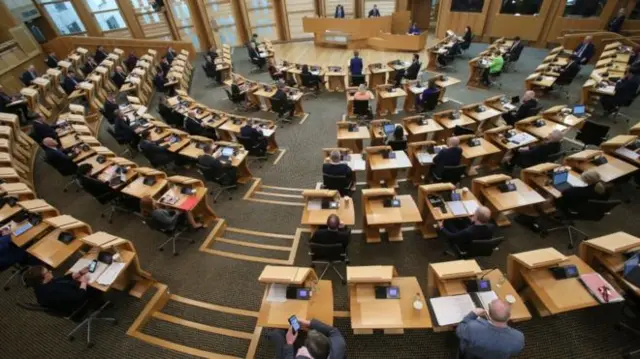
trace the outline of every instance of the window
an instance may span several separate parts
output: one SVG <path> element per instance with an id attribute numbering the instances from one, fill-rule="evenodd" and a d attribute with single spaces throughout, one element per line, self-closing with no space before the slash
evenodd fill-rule
<path id="1" fill-rule="evenodd" d="M 222 44 L 227 44 L 231 46 L 236 46 L 241 45 L 240 37 L 238 35 L 236 23 L 231 2 L 231 0 L 205 0 L 205 7 L 208 19 L 214 32 L 216 28 Z"/>
<path id="2" fill-rule="evenodd" d="M 325 12 L 327 17 L 334 17 L 336 8 L 339 4 L 343 6 L 345 15 L 345 18 L 354 18 L 354 0 L 325 0 Z"/>
<path id="3" fill-rule="evenodd" d="M 379 11 L 381 16 L 387 16 L 392 14 L 395 10 L 396 0 L 364 0 L 364 8 L 363 15 L 366 17 L 375 4 Z"/>
<path id="4" fill-rule="evenodd" d="M 606 4 L 608 0 L 566 0 L 565 10 L 563 16 L 566 17 L 580 17 L 584 18 L 591 17 L 598 17 L 601 15 L 602 11 Z"/>
<path id="5" fill-rule="evenodd" d="M 484 5 L 484 0 L 452 0 L 451 7 L 450 11 L 457 12 L 482 12 Z M 511 1 L 507 0 L 505 1 Z"/>
<path id="6" fill-rule="evenodd" d="M 272 2 L 271 0 L 244 0 L 246 4 L 250 27 L 251 27 L 251 33 L 256 34 L 262 39 L 277 40 L 279 36 L 278 36 L 275 19 L 275 15 Z"/>
<path id="7" fill-rule="evenodd" d="M 115 34 L 128 38 L 130 37 L 129 31 L 115 0 L 84 0 L 86 4 L 103 34 L 116 30 L 123 30 L 118 32 Z M 113 33 L 109 37 L 116 37 Z"/>
<path id="8" fill-rule="evenodd" d="M 131 3 L 136 13 L 137 20 L 142 28 L 145 38 L 150 39 L 169 40 L 173 40 L 173 36 L 170 29 L 165 13 L 159 13 L 154 11 L 151 5 L 152 0 L 131 0 Z"/>
<path id="9" fill-rule="evenodd" d="M 287 12 L 289 27 L 289 32 L 292 39 L 296 39 L 308 37 L 312 37 L 313 33 L 307 33 L 303 32 L 303 28 L 302 19 L 305 17 L 314 17 L 316 14 L 314 3 L 307 0 L 287 0 L 286 3 Z"/>
<path id="10" fill-rule="evenodd" d="M 55 25 L 58 32 L 62 35 L 74 35 L 87 32 L 84 26 L 78 15 L 70 1 L 59 1 L 39 0 L 45 10 Z"/>
<path id="11" fill-rule="evenodd" d="M 117 4 L 115 0 L 85 0 L 86 3 L 92 13 L 109 10 L 117 10 L 119 9 Z"/>
<path id="12" fill-rule="evenodd" d="M 525 15 L 537 15 L 544 0 L 503 0 L 501 9 L 500 13 L 504 14 Z"/>
<path id="13" fill-rule="evenodd" d="M 119 10 L 114 10 L 116 11 L 111 11 L 93 14 L 101 30 L 104 31 L 119 29 L 127 28 L 126 24 Z"/>
<path id="14" fill-rule="evenodd" d="M 170 3 L 172 12 L 177 26 L 179 30 L 180 40 L 192 42 L 196 50 L 201 52 L 199 39 L 196 31 L 192 22 L 188 4 L 182 0 L 175 0 Z"/>

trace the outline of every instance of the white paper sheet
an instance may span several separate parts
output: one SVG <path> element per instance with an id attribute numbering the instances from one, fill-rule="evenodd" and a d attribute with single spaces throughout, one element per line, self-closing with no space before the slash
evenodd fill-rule
<path id="1" fill-rule="evenodd" d="M 480 301 L 482 306 L 485 311 L 489 311 L 489 303 L 494 300 L 499 298 L 498 297 L 494 291 L 490 291 L 486 292 L 479 292 L 475 293 Z"/>
<path id="2" fill-rule="evenodd" d="M 468 214 L 468 213 L 462 201 L 448 201 L 450 202 L 446 202 L 446 203 L 452 214 L 456 216 Z"/>
<path id="3" fill-rule="evenodd" d="M 286 295 L 287 285 L 283 284 L 272 284 L 266 298 L 267 302 L 286 302 Z"/>
<path id="4" fill-rule="evenodd" d="M 98 262 L 96 269 L 93 273 L 89 273 L 89 283 L 95 282 L 105 271 L 109 266 L 101 262 Z M 92 260 L 84 258 L 81 258 L 75 263 L 69 271 L 72 273 L 76 273 L 85 268 L 88 267 Z"/>
<path id="5" fill-rule="evenodd" d="M 321 210 L 322 208 L 322 201 L 318 199 L 319 200 L 315 200 L 309 200 L 307 204 L 307 210 Z"/>
<path id="6" fill-rule="evenodd" d="M 430 303 L 436 318 L 437 323 L 439 326 L 443 326 L 460 323 L 463 318 L 473 310 L 475 306 L 469 294 L 462 294 L 464 295 L 430 298 Z"/>
<path id="7" fill-rule="evenodd" d="M 615 150 L 615 153 L 630 159 L 637 160 L 639 157 L 640 159 L 640 154 L 637 153 L 627 148 L 623 147 L 619 147 L 619 148 Z"/>
<path id="8" fill-rule="evenodd" d="M 421 153 L 417 153 L 416 156 L 418 160 L 421 164 L 432 164 L 433 162 L 433 155 L 425 152 L 419 152 Z"/>
<path id="9" fill-rule="evenodd" d="M 118 262 L 114 262 L 108 266 L 102 275 L 98 277 L 97 283 L 99 284 L 108 286 L 112 284 L 117 278 L 121 272 L 125 267 L 125 263 Z"/>
<path id="10" fill-rule="evenodd" d="M 581 178 L 573 175 L 569 174 L 567 181 L 571 186 L 576 187 L 586 187 L 587 185 Z"/>
<path id="11" fill-rule="evenodd" d="M 266 137 L 270 137 L 275 131 L 274 129 L 261 129 L 262 134 Z"/>
<path id="12" fill-rule="evenodd" d="M 467 200 L 462 202 L 467 211 L 467 213 L 471 214 L 475 213 L 476 210 L 479 206 L 477 201 L 473 200 Z"/>

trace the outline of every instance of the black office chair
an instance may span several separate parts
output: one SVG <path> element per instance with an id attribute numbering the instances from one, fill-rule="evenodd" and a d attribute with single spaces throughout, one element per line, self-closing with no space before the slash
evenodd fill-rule
<path id="1" fill-rule="evenodd" d="M 580 71 L 581 67 L 578 65 L 576 66 L 571 66 L 565 71 L 560 74 L 557 78 L 553 85 L 554 89 L 557 89 L 560 93 L 564 94 L 565 97 L 568 101 L 570 98 L 569 87 L 577 75 Z"/>
<path id="2" fill-rule="evenodd" d="M 532 117 L 538 115 L 543 108 L 544 107 L 540 104 L 539 104 L 535 107 L 530 109 L 525 118 Z"/>
<path id="3" fill-rule="evenodd" d="M 583 143 L 583 148 L 585 148 L 589 145 L 599 147 L 601 143 L 605 141 L 610 128 L 610 127 L 605 125 L 601 125 L 591 121 L 584 121 L 582 128 L 578 132 L 574 139 Z"/>
<path id="4" fill-rule="evenodd" d="M 205 181 L 216 183 L 219 187 L 214 195 L 214 191 L 209 191 L 213 196 L 213 203 L 217 203 L 217 198 L 223 193 L 230 190 L 235 190 L 237 187 L 237 169 L 232 166 L 226 166 L 219 170 L 210 167 L 206 167 L 196 163 L 199 172 L 203 175 Z M 228 200 L 232 200 L 232 196 L 230 195 Z"/>
<path id="5" fill-rule="evenodd" d="M 406 73 L 405 69 L 399 69 L 401 70 L 397 70 L 393 79 L 390 77 L 389 79 L 389 83 L 393 85 L 393 86 L 397 88 L 401 87 L 402 83 L 402 81 L 405 77 Z"/>
<path id="6" fill-rule="evenodd" d="M 422 69 L 422 64 L 423 63 L 419 62 L 419 66 L 413 70 L 415 68 L 408 68 L 406 72 L 404 73 L 404 77 L 408 80 L 416 80 L 420 72 L 420 69 Z M 410 69 L 411 69 L 411 71 L 407 71 Z"/>
<path id="7" fill-rule="evenodd" d="M 469 244 L 468 248 L 462 249 L 456 243 L 451 243 L 450 248 L 451 246 L 452 254 L 447 251 L 444 253 L 453 255 L 459 259 L 466 259 L 482 257 L 488 257 L 492 256 L 493 252 L 498 249 L 499 245 L 505 240 L 504 237 L 496 237 L 489 239 L 484 239 L 474 240 Z"/>
<path id="8" fill-rule="evenodd" d="M 502 71 L 497 71 L 499 72 L 491 73 L 489 75 L 489 80 L 490 78 L 489 87 L 494 87 L 501 88 L 502 86 L 501 82 L 499 82 L 499 80 L 501 76 Z"/>
<path id="9" fill-rule="evenodd" d="M 585 206 L 581 207 L 580 212 L 574 212 L 562 213 L 563 217 L 560 221 L 561 225 L 557 227 L 547 228 L 542 228 L 540 233 L 542 237 L 546 237 L 551 232 L 559 230 L 566 230 L 569 235 L 569 241 L 568 248 L 573 250 L 574 246 L 573 233 L 575 232 L 583 236 L 583 241 L 590 237 L 584 232 L 579 230 L 576 226 L 575 221 L 579 220 L 597 222 L 601 220 L 606 216 L 617 206 L 623 202 L 616 200 L 589 200 Z"/>
<path id="10" fill-rule="evenodd" d="M 357 116 L 359 125 L 367 125 L 369 119 L 372 119 L 372 112 L 369 106 L 369 100 L 353 100 L 353 113 Z"/>
<path id="11" fill-rule="evenodd" d="M 292 121 L 284 115 L 289 112 L 292 105 L 285 101 L 271 98 L 270 100 L 271 104 L 271 110 L 275 112 L 277 115 L 276 123 L 289 123 Z"/>
<path id="12" fill-rule="evenodd" d="M 365 84 L 366 80 L 366 78 L 364 74 L 356 75 L 352 74 L 351 77 L 351 81 L 350 86 L 355 87 L 357 87 L 362 84 Z"/>
<path id="13" fill-rule="evenodd" d="M 560 163 L 561 159 L 564 157 L 565 153 L 565 151 L 559 151 L 559 152 L 552 154 L 548 156 L 546 161 L 544 162 L 556 163 Z"/>
<path id="14" fill-rule="evenodd" d="M 433 170 L 430 172 L 432 178 L 434 182 L 439 183 L 451 183 L 457 186 L 460 182 L 465 173 L 466 169 L 466 165 L 462 164 L 457 166 L 444 166 L 441 176 L 436 175 Z"/>
<path id="15" fill-rule="evenodd" d="M 248 151 L 249 159 L 248 165 L 253 161 L 259 161 L 259 167 L 262 168 L 262 162 L 267 161 L 268 157 L 266 150 L 266 146 L 261 142 L 252 140 L 251 138 L 242 136 L 237 133 L 236 138 L 241 145 Z"/>
<path id="16" fill-rule="evenodd" d="M 525 47 L 521 47 L 516 51 L 512 53 L 511 53 L 504 65 L 503 70 L 504 72 L 508 72 L 512 70 L 514 71 L 512 72 L 517 72 L 515 65 L 519 59 L 521 55 L 524 48 Z"/>
<path id="17" fill-rule="evenodd" d="M 386 144 L 391 147 L 393 151 L 405 151 L 406 153 L 407 147 L 407 141 L 406 139 L 398 140 L 393 139 L 389 139 Z"/>
<path id="18" fill-rule="evenodd" d="M 202 65 L 202 69 L 204 70 L 206 77 L 215 81 L 215 83 L 214 84 L 222 82 L 220 80 L 219 72 L 215 71 L 215 63 L 213 68 L 209 68 L 206 63 Z M 206 86 L 210 88 L 210 85 Z"/>
<path id="19" fill-rule="evenodd" d="M 440 93 L 439 91 L 431 93 L 428 94 L 426 99 L 421 103 L 418 101 L 416 101 L 416 112 L 422 113 L 432 111 L 437 107 Z"/>
<path id="20" fill-rule="evenodd" d="M 640 337 L 640 328 L 638 328 L 638 318 L 640 318 L 640 298 L 632 291 L 626 291 L 625 300 L 622 305 L 620 315 L 620 320 L 613 326 L 617 330 L 625 330 L 637 338 Z M 638 348 L 638 341 L 635 341 L 624 349 L 624 354 L 621 356 L 625 359 L 629 359 L 634 357 L 640 352 L 640 348 Z"/>
<path id="21" fill-rule="evenodd" d="M 475 131 L 467 128 L 456 125 L 453 130 L 453 134 L 454 136 L 473 135 L 475 134 Z"/>
<path id="22" fill-rule="evenodd" d="M 126 140 L 121 137 L 117 136 L 113 129 L 111 127 L 107 127 L 107 132 L 120 146 L 124 146 L 125 150 L 118 154 L 119 157 L 126 157 L 133 158 L 138 151 L 132 144 L 131 142 Z"/>
<path id="23" fill-rule="evenodd" d="M 111 305 L 109 301 L 98 303 L 101 304 L 99 308 L 90 312 L 90 307 L 98 301 L 88 300 L 71 314 L 63 313 L 47 308 L 41 306 L 35 303 L 16 303 L 20 308 L 31 311 L 43 312 L 47 314 L 67 320 L 80 323 L 67 334 L 68 341 L 76 340 L 74 334 L 83 327 L 87 326 L 86 335 L 87 348 L 91 348 L 95 345 L 91 338 L 91 329 L 93 322 L 105 321 L 117 326 L 118 322 L 117 318 L 100 316 L 105 309 Z"/>
<path id="24" fill-rule="evenodd" d="M 320 82 L 319 78 L 310 73 L 302 73 L 300 76 L 302 84 L 301 84 L 305 95 L 310 95 L 316 99 L 321 90 Z"/>
<path id="25" fill-rule="evenodd" d="M 160 150 L 156 148 L 149 148 L 143 147 L 141 152 L 143 156 L 147 159 L 153 168 L 165 170 L 165 171 L 169 170 L 169 165 L 173 163 L 176 159 L 175 154 L 171 153 L 168 149 L 164 148 Z"/>
<path id="26" fill-rule="evenodd" d="M 639 89 L 634 96 L 629 100 L 620 104 L 616 105 L 615 109 L 611 114 L 613 123 L 617 123 L 617 119 L 619 115 L 620 116 L 623 117 L 626 123 L 629 124 L 631 120 L 635 119 L 634 118 L 621 112 L 622 107 L 629 107 L 633 104 L 635 100 L 640 94 L 640 89 Z"/>
<path id="27" fill-rule="evenodd" d="M 172 127 L 182 127 L 182 120 L 178 123 L 175 122 L 174 117 L 174 111 L 168 106 L 162 103 L 158 103 L 158 108 L 157 110 L 161 117 L 164 121 L 166 123 Z"/>
<path id="28" fill-rule="evenodd" d="M 241 109 L 242 107 L 238 105 L 245 103 L 246 98 L 245 94 L 237 94 L 235 97 L 228 89 L 224 89 L 228 99 L 235 105 L 234 109 L 237 111 Z"/>
<path id="29" fill-rule="evenodd" d="M 62 176 L 66 178 L 70 177 L 71 179 L 67 182 L 63 188 L 63 192 L 67 192 L 68 188 L 72 185 L 76 185 L 76 192 L 78 192 L 81 187 L 77 175 L 77 171 L 78 167 L 76 163 L 70 158 L 58 157 L 45 157 L 45 162 L 50 165 Z"/>
<path id="30" fill-rule="evenodd" d="M 259 57 L 259 54 L 256 48 L 255 53 L 254 55 L 248 45 L 247 47 L 250 60 L 250 61 L 255 67 L 249 71 L 252 72 L 262 72 L 264 67 L 267 61 L 263 58 Z"/>
<path id="31" fill-rule="evenodd" d="M 113 222 L 113 215 L 116 211 L 125 212 L 130 212 L 121 206 L 120 205 L 121 198 L 119 192 L 111 188 L 109 184 L 88 176 L 78 176 L 79 182 L 84 191 L 91 195 L 93 197 L 101 204 L 106 207 L 101 213 L 101 217 L 107 216 L 108 221 L 111 225 Z"/>
<path id="32" fill-rule="evenodd" d="M 346 176 L 339 176 L 323 173 L 323 188 L 329 189 L 331 190 L 335 190 L 339 192 L 341 196 L 349 196 L 351 193 L 352 179 Z"/>
<path id="33" fill-rule="evenodd" d="M 161 233 L 168 237 L 166 241 L 161 244 L 158 248 L 159 251 L 163 251 L 165 245 L 171 242 L 174 256 L 180 255 L 176 250 L 176 241 L 181 240 L 188 240 L 191 244 L 195 243 L 195 239 L 190 239 L 179 236 L 186 230 L 185 219 L 185 214 L 176 210 L 162 209 L 154 209 L 151 213 L 149 217 L 145 219 L 145 223 L 152 229 Z"/>
<path id="34" fill-rule="evenodd" d="M 340 273 L 336 267 L 337 264 L 344 264 L 346 270 L 347 258 L 346 248 L 340 243 L 330 244 L 324 244 L 309 242 L 309 254 L 311 258 L 311 268 L 318 264 L 325 264 L 326 266 L 317 280 L 321 280 L 324 276 L 329 268 L 332 268 L 341 280 L 343 285 L 346 284 L 346 278 Z"/>

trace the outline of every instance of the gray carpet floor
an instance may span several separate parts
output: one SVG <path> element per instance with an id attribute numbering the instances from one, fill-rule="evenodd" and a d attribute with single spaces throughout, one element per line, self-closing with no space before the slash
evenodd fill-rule
<path id="1" fill-rule="evenodd" d="M 256 281 L 265 264 L 231 259 L 198 251 L 199 243 L 207 236 L 207 230 L 188 233 L 199 242 L 193 245 L 181 245 L 179 257 L 156 250 L 163 237 L 150 230 L 136 216 L 116 215 L 112 225 L 100 217 L 101 206 L 86 193 L 63 193 L 64 180 L 51 168 L 38 160 L 35 170 L 37 194 L 65 213 L 89 223 L 95 231 L 103 230 L 131 240 L 135 243 L 143 267 L 152 273 L 159 282 L 167 284 L 171 292 L 187 298 L 237 308 L 258 311 L 264 287 Z M 189 356 L 161 348 L 127 336 L 126 331 L 153 294 L 154 289 L 139 300 L 122 293 L 108 293 L 116 306 L 111 312 L 121 321 L 117 327 L 99 326 L 93 330 L 97 343 L 93 349 L 86 349 L 80 338 L 74 342 L 67 341 L 64 334 L 72 328 L 72 323 L 40 313 L 26 311 L 17 307 L 16 302 L 34 302 L 32 291 L 15 286 L 10 291 L 0 293 L 0 309 L 3 329 L 0 338 L 0 358 L 185 358 Z M 614 329 L 620 306 L 609 305 L 543 318 L 535 317 L 530 321 L 513 325 L 525 333 L 526 346 L 521 358 L 617 358 L 626 345 L 637 343 L 636 339 Z M 345 111 L 344 93 L 324 93 L 317 99 L 305 99 L 304 108 L 311 115 L 303 125 L 293 123 L 277 130 L 277 141 L 287 151 L 278 165 L 267 164 L 262 168 L 251 168 L 255 176 L 262 178 L 264 184 L 284 187 L 313 188 L 321 178 L 321 148 L 336 145 L 336 123 Z M 429 330 L 410 330 L 401 336 L 353 336 L 348 318 L 336 318 L 335 325 L 345 334 L 349 358 L 453 358 L 456 351 L 456 341 L 453 333 L 434 333 Z M 441 255 L 444 246 L 436 241 L 425 241 L 409 231 L 402 243 L 365 244 L 357 234 L 351 239 L 350 254 L 352 265 L 393 264 L 402 276 L 416 276 L 424 291 L 426 287 L 426 270 L 429 263 L 451 259 Z M 229 226 L 281 234 L 293 234 L 300 225 L 301 208 L 243 201 L 247 185 L 238 189 L 231 201 L 224 199 L 212 205 L 218 216 L 226 219 Z M 518 71 L 502 74 L 502 89 L 470 90 L 463 85 L 468 75 L 467 59 L 457 59 L 448 74 L 464 82 L 447 90 L 447 96 L 455 100 L 440 107 L 446 109 L 482 100 L 494 94 L 522 95 L 525 77 L 544 59 L 547 50 L 526 48 L 517 66 Z M 152 319 L 141 332 L 199 349 L 243 357 L 246 353 L 248 341 L 204 332 Z M 567 237 L 560 232 L 543 239 L 518 224 L 499 231 L 507 240 L 493 256 L 482 261 L 485 267 L 496 267 L 506 271 L 507 254 L 551 246 L 568 255 Z M 631 202 L 616 209 L 613 215 L 598 223 L 580 223 L 579 227 L 593 237 L 621 230 L 640 237 L 640 228 L 635 221 L 639 210 L 636 186 L 627 183 L 616 195 L 621 198 L 632 198 Z M 226 328 L 252 332 L 256 320 L 222 314 L 173 302 L 162 311 L 178 317 Z M 213 108 L 232 112 L 223 90 L 209 85 L 197 59 L 190 95 Z M 248 74 L 251 67 L 243 50 L 238 50 L 233 57 L 235 71 L 256 80 L 269 81 L 268 74 Z M 348 310 L 347 290 L 329 273 L 334 282 L 335 310 Z M 308 236 L 303 236 L 295 258 L 295 265 L 306 266 L 310 263 L 306 249 Z M 274 358 L 273 349 L 266 339 L 262 337 L 256 354 L 257 358 Z M 580 88 L 590 70 L 586 68 L 571 87 L 572 101 L 576 103 Z M 608 119 L 596 118 L 598 122 L 609 123 L 612 135 L 627 132 L 627 123 L 611 124 Z M 105 131 L 103 126 L 99 138 L 104 145 L 115 151 L 121 150 Z M 565 102 L 563 98 L 552 95 L 541 100 L 546 107 Z M 416 195 L 416 188 L 401 182 L 399 192 Z M 473 44 L 467 54 L 471 56 L 485 49 L 487 44 Z M 640 112 L 637 104 L 625 111 L 635 119 Z M 255 117 L 274 118 L 274 114 L 258 112 Z M 249 250 L 248 255 L 276 255 Z M 193 170 L 179 170 L 183 174 L 197 176 Z M 141 165 L 147 164 L 141 155 L 134 160 Z M 358 212 L 356 228 L 361 228 L 361 218 Z M 359 195 L 355 194 L 355 206 L 359 209 Z M 0 280 L 4 280 L 10 273 L 0 273 Z M 402 113 L 392 119 L 400 120 Z"/>

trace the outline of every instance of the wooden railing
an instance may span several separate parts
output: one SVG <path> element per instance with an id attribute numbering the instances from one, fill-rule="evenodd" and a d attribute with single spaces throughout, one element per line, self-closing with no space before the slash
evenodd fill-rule
<path id="1" fill-rule="evenodd" d="M 596 52 L 592 58 L 590 63 L 594 63 L 599 57 L 606 44 L 615 41 L 622 41 L 627 38 L 622 35 L 606 31 L 601 31 L 591 32 L 582 30 L 581 32 L 569 33 L 558 38 L 560 44 L 567 50 L 573 50 L 583 41 L 585 37 L 590 36 L 593 38 L 593 43 L 596 49 Z M 569 32 L 573 30 L 565 30 Z"/>

